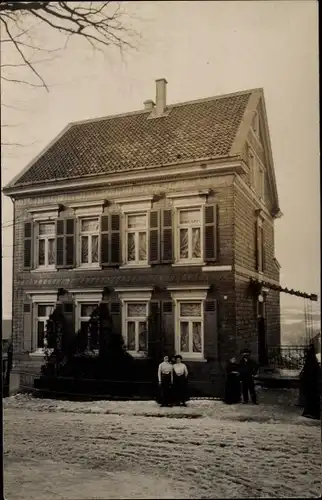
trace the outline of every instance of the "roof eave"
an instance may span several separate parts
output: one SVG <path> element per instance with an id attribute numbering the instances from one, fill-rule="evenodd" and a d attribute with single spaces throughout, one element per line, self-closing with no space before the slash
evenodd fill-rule
<path id="1" fill-rule="evenodd" d="M 1 190 L 7 196 L 13 198 L 21 196 L 32 196 L 41 193 L 48 193 L 54 191 L 74 190 L 78 188 L 92 188 L 96 186 L 113 185 L 130 182 L 136 178 L 139 181 L 149 179 L 160 179 L 166 175 L 171 175 L 171 170 L 176 169 L 176 173 L 181 166 L 194 166 L 196 171 L 204 172 L 205 170 L 224 173 L 234 172 L 243 173 L 247 172 L 239 155 L 234 157 L 228 156 L 214 158 L 210 157 L 201 158 L 197 160 L 190 160 L 165 164 L 161 164 L 134 170 L 121 171 L 108 174 L 92 174 L 75 178 L 68 178 L 56 180 L 53 186 L 53 180 L 50 180 L 36 184 L 32 183 L 19 186 L 7 186 Z M 195 172 L 190 168 L 189 173 Z"/>

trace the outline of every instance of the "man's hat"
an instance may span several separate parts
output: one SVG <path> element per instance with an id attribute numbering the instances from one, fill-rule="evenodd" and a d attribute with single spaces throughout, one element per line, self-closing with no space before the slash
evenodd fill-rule
<path id="1" fill-rule="evenodd" d="M 251 354 L 251 350 L 247 349 L 246 347 L 245 349 L 241 350 L 241 354 L 249 354 L 250 355 Z"/>

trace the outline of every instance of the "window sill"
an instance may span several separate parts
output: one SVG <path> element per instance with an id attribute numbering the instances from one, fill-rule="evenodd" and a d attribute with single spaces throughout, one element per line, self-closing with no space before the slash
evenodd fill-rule
<path id="1" fill-rule="evenodd" d="M 29 272 L 35 273 L 40 272 L 38 273 L 43 272 L 57 272 L 57 269 L 56 268 L 48 267 L 42 267 L 44 268 L 39 267 L 35 269 L 33 269 Z"/>
<path id="2" fill-rule="evenodd" d="M 125 264 L 121 266 L 120 265 L 119 269 L 136 269 L 149 268 L 152 266 L 149 264 Z"/>
<path id="3" fill-rule="evenodd" d="M 196 362 L 207 363 L 207 359 L 203 358 L 205 357 L 200 357 L 188 356 L 181 354 L 181 355 L 183 359 L 183 363 L 188 362 Z"/>
<path id="4" fill-rule="evenodd" d="M 97 270 L 102 270 L 102 267 L 98 265 L 99 266 L 93 265 L 86 265 L 82 266 L 79 266 L 75 268 L 70 269 L 70 271 L 80 271 Z"/>
<path id="5" fill-rule="evenodd" d="M 148 359 L 148 355 L 144 352 L 132 351 L 128 350 L 127 352 L 134 358 L 141 359 Z"/>
<path id="6" fill-rule="evenodd" d="M 45 350 L 43 349 L 36 349 L 38 350 L 29 353 L 29 356 L 33 358 L 44 358 L 45 354 Z M 48 349 L 48 353 L 51 354 L 53 351 L 53 349 Z"/>
<path id="7" fill-rule="evenodd" d="M 178 267 L 189 266 L 193 266 L 200 267 L 205 266 L 205 263 L 201 261 L 200 262 L 196 262 L 189 261 L 185 262 L 177 262 L 173 264 L 172 263 L 172 267 Z"/>

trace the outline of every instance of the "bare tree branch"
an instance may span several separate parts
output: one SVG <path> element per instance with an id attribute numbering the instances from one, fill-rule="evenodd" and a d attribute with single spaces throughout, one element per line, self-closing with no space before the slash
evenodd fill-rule
<path id="1" fill-rule="evenodd" d="M 9 37 L 13 43 L 16 49 L 24 62 L 30 69 L 39 79 L 47 91 L 49 91 L 47 86 L 45 82 L 41 76 L 35 69 L 31 62 L 27 59 L 22 49 L 11 34 L 9 27 L 6 21 L 2 19 L 0 19 L 4 24 L 5 26 L 6 31 Z"/>
<path id="2" fill-rule="evenodd" d="M 140 36 L 130 25 L 126 19 L 126 14 L 122 2 L 108 1 L 99 2 L 33 1 L 0 1 L 1 43 L 1 79 L 4 85 L 19 84 L 49 90 L 50 85 L 46 82 L 37 66 L 53 60 L 49 58 L 37 57 L 44 52 L 48 54 L 58 53 L 66 48 L 71 38 L 76 38 L 86 41 L 94 50 L 102 52 L 108 47 L 116 47 L 120 52 L 122 58 L 125 49 L 135 49 Z M 58 47 L 59 42 L 50 47 L 45 43 L 39 40 L 42 26 L 46 28 L 45 34 L 61 33 L 64 43 Z M 6 103 L 2 101 L 2 106 L 12 109 L 15 107 Z M 20 145 L 13 143 L 1 144 L 9 146 Z M 55 40 L 55 36 L 49 38 Z"/>

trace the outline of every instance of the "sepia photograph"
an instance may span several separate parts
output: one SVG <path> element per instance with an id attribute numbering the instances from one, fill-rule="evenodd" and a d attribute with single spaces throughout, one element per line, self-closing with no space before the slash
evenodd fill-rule
<path id="1" fill-rule="evenodd" d="M 0 1 L 1 78 L 2 390 L 2 497 L 9 500 L 313 498 L 321 497 L 321 419 L 322 397 L 321 341 L 320 154 L 318 4 L 315 0 L 198 0 L 70 1 L 31 1 Z"/>

